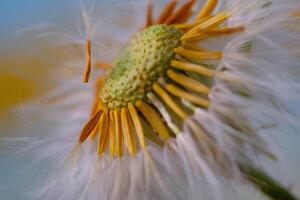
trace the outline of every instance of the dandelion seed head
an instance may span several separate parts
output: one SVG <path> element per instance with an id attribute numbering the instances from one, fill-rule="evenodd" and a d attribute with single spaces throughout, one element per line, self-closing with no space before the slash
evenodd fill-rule
<path id="1" fill-rule="evenodd" d="M 126 150 L 131 154 L 146 148 L 148 142 L 163 146 L 166 141 L 178 134 L 178 130 L 174 131 L 174 127 L 180 127 L 187 126 L 187 132 L 193 132 L 205 154 L 216 154 L 220 153 L 214 142 L 198 122 L 188 118 L 198 107 L 206 110 L 211 107 L 210 90 L 214 85 L 214 78 L 217 73 L 216 67 L 223 56 L 222 49 L 209 50 L 196 44 L 214 37 L 239 33 L 245 30 L 243 25 L 228 27 L 223 27 L 230 15 L 228 11 L 221 11 L 212 16 L 211 15 L 217 4 L 217 1 L 208 1 L 199 12 L 192 24 L 185 22 L 191 17 L 185 14 L 191 11 L 195 1 L 188 1 L 175 10 L 176 2 L 170 2 L 155 21 L 153 17 L 152 4 L 148 5 L 145 26 L 143 30 L 135 34 L 122 53 L 111 65 L 108 75 L 99 78 L 96 97 L 92 112 L 92 116 L 81 132 L 79 142 L 83 142 L 89 137 L 94 138 L 98 133 L 98 153 L 102 154 L 108 151 L 114 156 L 122 156 Z M 86 45 L 87 59 L 84 75 L 84 82 L 88 81 L 91 69 L 91 41 L 87 40 Z M 152 97 L 156 96 L 167 108 L 167 113 L 162 114 L 148 97 L 148 93 L 152 93 Z M 216 66 L 210 68 L 205 64 L 199 63 L 200 59 Z M 166 118 L 163 116 L 172 116 Z"/>
<path id="2" fill-rule="evenodd" d="M 296 119 L 286 107 L 289 99 L 299 99 L 297 76 L 290 72 L 298 67 L 294 64 L 300 60 L 295 54 L 297 48 L 291 44 L 300 42 L 298 30 L 286 25 L 290 22 L 299 22 L 299 18 L 290 15 L 294 2 L 282 7 L 284 0 L 275 0 L 267 4 L 255 0 L 250 3 L 246 1 L 227 1 L 207 0 L 196 10 L 196 0 L 190 0 L 185 2 L 169 1 L 157 17 L 152 2 L 146 7 L 145 23 L 136 28 L 136 32 L 119 54 L 109 53 L 114 57 L 112 62 L 98 60 L 95 52 L 100 45 L 101 52 L 114 51 L 114 44 L 105 49 L 98 37 L 101 22 L 91 13 L 96 11 L 93 1 L 82 6 L 82 17 L 85 24 L 80 43 L 85 50 L 85 65 L 82 77 L 84 83 L 93 82 L 93 101 L 91 106 L 87 100 L 90 93 L 90 84 L 78 86 L 78 73 L 70 83 L 65 84 L 50 97 L 51 105 L 47 110 L 49 118 L 65 123 L 69 121 L 68 126 L 59 131 L 67 140 L 52 141 L 42 142 L 26 140 L 21 144 L 26 147 L 21 153 L 25 152 L 33 146 L 38 146 L 37 157 L 50 162 L 50 170 L 43 185 L 36 195 L 37 199 L 103 199 L 107 200 L 130 199 L 199 199 L 191 194 L 202 181 L 212 192 L 212 199 L 223 199 L 219 179 L 246 181 L 250 180 L 241 169 L 242 164 L 247 163 L 258 165 L 261 157 L 276 160 L 278 155 L 270 137 L 263 135 L 264 131 L 274 131 L 286 122 L 291 122 Z M 63 119 L 50 110 L 64 110 L 70 114 Z M 122 34 L 115 30 L 113 36 L 120 34 L 119 40 L 124 43 Z M 86 122 L 80 131 L 83 118 Z"/>

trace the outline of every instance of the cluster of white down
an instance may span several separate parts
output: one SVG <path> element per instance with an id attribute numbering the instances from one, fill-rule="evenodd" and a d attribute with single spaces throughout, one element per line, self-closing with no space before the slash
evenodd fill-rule
<path id="1" fill-rule="evenodd" d="M 174 139 L 170 139 L 164 147 L 149 145 L 146 151 L 141 151 L 135 156 L 126 155 L 118 159 L 105 155 L 100 157 L 97 153 L 95 143 L 88 141 L 80 146 L 76 146 L 79 131 L 88 115 L 92 92 L 80 84 L 81 70 L 69 77 L 67 81 L 60 81 L 60 86 L 50 95 L 37 102 L 28 105 L 26 112 L 37 112 L 46 119 L 37 131 L 35 138 L 4 139 L 0 142 L 9 148 L 6 163 L 18 161 L 19 169 L 14 172 L 18 176 L 17 183 L 1 185 L 0 190 L 4 198 L 17 191 L 23 199 L 65 199 L 114 200 L 171 199 L 200 199 L 222 199 L 222 194 L 220 180 L 222 176 L 230 179 L 239 178 L 238 162 L 245 161 L 258 162 L 257 155 L 276 156 L 276 147 L 271 143 L 272 133 L 283 127 L 294 124 L 299 114 L 289 105 L 299 100 L 300 88 L 299 80 L 300 46 L 300 19 L 290 13 L 296 8 L 300 8 L 299 0 L 275 0 L 263 1 L 259 0 L 245 1 L 231 0 L 220 4 L 217 10 L 232 10 L 229 25 L 245 25 L 245 31 L 236 35 L 207 41 L 208 47 L 222 45 L 224 55 L 217 67 L 218 73 L 215 78 L 215 83 L 209 95 L 211 105 L 208 110 L 196 109 L 194 116 L 188 119 L 198 122 L 205 131 L 215 142 L 217 147 L 224 155 L 223 160 L 217 160 L 202 154 L 199 150 L 200 141 L 195 140 L 188 123 L 183 127 L 178 127 L 180 134 Z M 90 19 L 92 11 L 87 9 L 84 14 L 85 32 L 95 39 L 97 30 L 102 28 L 101 23 L 92 31 L 87 31 L 93 29 Z M 153 104 L 159 109 L 170 127 L 176 128 L 166 110 L 158 100 L 153 99 Z M 64 36 L 66 43 L 76 42 L 83 43 L 84 38 L 78 39 Z M 99 51 L 104 51 L 103 46 L 99 40 Z M 55 104 L 45 104 L 55 98 Z"/>

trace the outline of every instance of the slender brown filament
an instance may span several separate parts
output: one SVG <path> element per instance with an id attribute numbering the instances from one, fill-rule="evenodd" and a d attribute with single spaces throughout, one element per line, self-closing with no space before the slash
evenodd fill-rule
<path id="1" fill-rule="evenodd" d="M 90 39 L 87 39 L 86 42 L 85 46 L 86 52 L 86 63 L 83 75 L 83 79 L 82 77 L 84 83 L 87 83 L 89 80 L 90 75 L 91 71 L 91 43 Z"/>
<path id="2" fill-rule="evenodd" d="M 169 2 L 164 8 L 164 9 L 159 17 L 156 22 L 156 24 L 161 24 L 165 23 L 165 22 L 169 16 L 171 16 L 176 6 L 177 2 L 177 0 L 173 0 Z"/>
<path id="3" fill-rule="evenodd" d="M 178 22 L 182 16 L 189 12 L 190 12 L 191 9 L 195 2 L 195 0 L 190 0 L 188 1 L 179 8 L 175 13 L 171 15 L 166 19 L 164 23 L 167 24 L 173 24 Z"/>
<path id="4" fill-rule="evenodd" d="M 147 12 L 145 25 L 144 27 L 146 28 L 152 25 L 153 23 L 153 15 L 152 17 L 153 13 L 153 4 L 152 0 L 149 0 L 149 2 L 147 8 Z"/>
<path id="5" fill-rule="evenodd" d="M 179 18 L 178 19 L 176 22 L 177 23 L 183 23 L 187 21 L 193 14 L 193 13 L 194 12 L 191 11 L 187 12 L 184 14 Z"/>

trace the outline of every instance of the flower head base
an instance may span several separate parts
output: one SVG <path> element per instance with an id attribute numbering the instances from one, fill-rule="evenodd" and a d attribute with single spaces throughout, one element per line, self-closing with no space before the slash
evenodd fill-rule
<path id="1" fill-rule="evenodd" d="M 163 76 L 171 61 L 174 57 L 173 49 L 179 46 L 180 42 L 180 38 L 182 34 L 180 30 L 166 25 L 154 25 L 136 34 L 123 54 L 114 63 L 111 69 L 111 71 L 99 93 L 100 98 L 104 105 L 110 109 L 114 109 L 126 107 L 129 102 L 135 103 L 138 100 L 145 100 L 147 92 L 151 92 L 151 87 L 159 78 Z"/>

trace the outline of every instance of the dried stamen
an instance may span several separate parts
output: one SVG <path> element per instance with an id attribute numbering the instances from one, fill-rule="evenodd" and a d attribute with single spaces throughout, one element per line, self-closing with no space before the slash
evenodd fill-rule
<path id="1" fill-rule="evenodd" d="M 152 25 L 153 23 L 152 14 L 153 16 L 153 2 L 150 0 L 148 4 L 147 9 L 146 22 L 144 27 L 146 28 Z"/>
<path id="2" fill-rule="evenodd" d="M 83 82 L 86 83 L 90 80 L 89 79 L 91 71 L 91 43 L 90 39 L 87 39 L 86 42 L 85 46 L 86 52 L 86 63 L 83 75 Z"/>
<path id="3" fill-rule="evenodd" d="M 100 110 L 95 113 L 84 127 L 82 131 L 81 132 L 79 139 L 80 144 L 81 143 L 85 141 L 86 139 L 90 134 L 96 126 L 103 112 L 103 110 Z"/>
<path id="4" fill-rule="evenodd" d="M 169 16 L 171 16 L 173 11 L 174 11 L 175 8 L 177 3 L 177 0 L 173 0 L 171 1 L 167 4 L 159 17 L 156 22 L 157 24 L 161 24 L 165 23 L 165 22 Z"/>
<path id="5" fill-rule="evenodd" d="M 181 20 L 182 15 L 184 15 L 190 11 L 192 7 L 195 2 L 195 0 L 190 0 L 183 5 L 173 14 L 166 19 L 165 24 L 171 24 L 176 23 Z"/>

